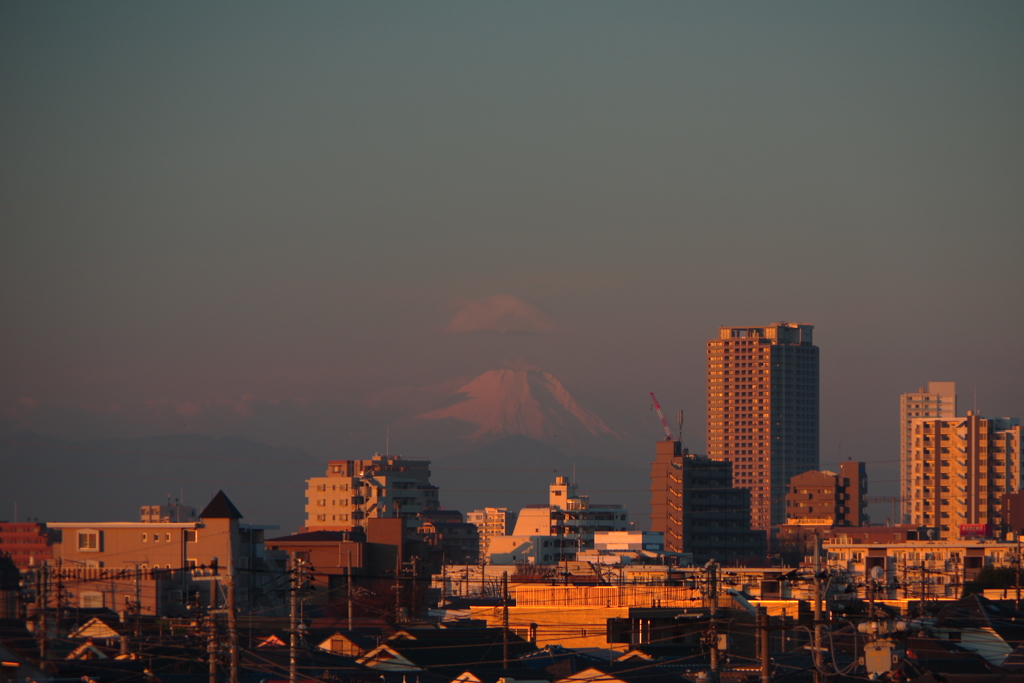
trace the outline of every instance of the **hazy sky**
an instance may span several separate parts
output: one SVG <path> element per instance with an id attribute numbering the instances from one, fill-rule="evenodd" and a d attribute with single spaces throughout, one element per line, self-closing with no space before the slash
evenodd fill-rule
<path id="1" fill-rule="evenodd" d="M 993 415 L 1024 416 L 1024 274 L 1024 5 L 1018 2 L 912 3 L 439 2 L 435 3 L 148 3 L 6 2 L 0 5 L 0 322 L 3 329 L 0 399 L 9 430 L 29 427 L 66 436 L 89 436 L 88 419 L 170 405 L 178 420 L 151 428 L 184 430 L 211 405 L 231 405 L 238 420 L 204 429 L 261 436 L 246 405 L 356 398 L 394 386 L 420 386 L 480 372 L 516 358 L 553 372 L 584 405 L 612 419 L 647 419 L 649 390 L 669 409 L 686 408 L 688 444 L 703 450 L 704 342 L 722 325 L 761 325 L 781 320 L 813 323 L 822 363 L 822 462 L 834 462 L 838 453 L 880 463 L 870 472 L 881 482 L 896 477 L 898 395 L 931 381 L 957 381 L 963 406 Z"/>

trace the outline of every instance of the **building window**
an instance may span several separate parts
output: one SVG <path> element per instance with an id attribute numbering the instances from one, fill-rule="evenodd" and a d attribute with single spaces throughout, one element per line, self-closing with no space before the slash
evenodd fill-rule
<path id="1" fill-rule="evenodd" d="M 78 534 L 78 549 L 81 551 L 100 551 L 99 536 L 99 532 L 95 531 L 80 531 Z"/>
<path id="2" fill-rule="evenodd" d="M 165 540 L 168 542 L 172 541 L 171 540 L 171 535 L 170 533 L 166 533 L 165 536 Z"/>
<path id="3" fill-rule="evenodd" d="M 147 533 L 142 533 L 142 542 L 147 542 Z"/>
<path id="4" fill-rule="evenodd" d="M 81 608 L 103 608 L 104 606 L 103 593 L 99 592 L 81 592 Z"/>

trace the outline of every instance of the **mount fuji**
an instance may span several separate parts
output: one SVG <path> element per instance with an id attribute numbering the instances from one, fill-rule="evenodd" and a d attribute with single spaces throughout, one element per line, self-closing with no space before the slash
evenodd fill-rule
<path id="1" fill-rule="evenodd" d="M 408 457 L 426 457 L 432 460 L 432 479 L 440 488 L 444 505 L 465 511 L 483 507 L 507 507 L 516 511 L 526 505 L 546 502 L 548 487 L 559 474 L 577 480 L 581 494 L 590 494 L 595 502 L 625 504 L 633 519 L 644 525 L 649 508 L 649 449 L 620 429 L 614 428 L 594 412 L 583 407 L 552 373 L 521 363 L 516 366 L 490 370 L 468 380 L 441 384 L 428 388 L 393 390 L 375 397 L 378 409 L 386 405 L 399 417 L 390 424 L 397 433 L 417 433 Z"/>
<path id="2" fill-rule="evenodd" d="M 520 436 L 545 442 L 556 439 L 576 443 L 594 438 L 622 440 L 621 436 L 614 431 L 597 415 L 581 407 L 554 375 L 537 368 L 488 370 L 457 389 L 454 404 L 417 415 L 418 420 L 438 420 L 448 418 L 468 423 L 474 430 L 463 438 L 476 443 L 511 436 Z"/>

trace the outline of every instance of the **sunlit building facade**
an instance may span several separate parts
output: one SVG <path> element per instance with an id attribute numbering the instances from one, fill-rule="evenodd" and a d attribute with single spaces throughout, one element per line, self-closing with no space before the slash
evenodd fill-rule
<path id="1" fill-rule="evenodd" d="M 430 460 L 404 460 L 400 456 L 375 454 L 372 459 L 329 461 L 326 476 L 307 479 L 305 530 L 363 531 L 368 518 L 404 518 L 407 529 L 415 530 L 419 523 L 419 514 L 439 508 L 438 488 L 430 483 Z"/>
<path id="2" fill-rule="evenodd" d="M 905 523 L 910 521 L 913 474 L 912 470 L 913 430 L 912 420 L 916 418 L 952 418 L 956 416 L 957 404 L 955 382 L 929 382 L 927 387 L 921 387 L 915 392 L 902 394 L 900 400 L 900 424 L 901 440 L 900 444 L 902 520 Z"/>
<path id="3" fill-rule="evenodd" d="M 709 458 L 733 462 L 733 485 L 751 490 L 752 526 L 763 530 L 786 522 L 786 486 L 792 477 L 819 467 L 819 348 L 813 345 L 813 325 L 781 322 L 763 327 L 720 327 L 718 338 L 707 341 L 708 395 L 707 438 Z"/>
<path id="4" fill-rule="evenodd" d="M 467 512 L 466 521 L 477 526 L 479 535 L 481 552 L 486 553 L 491 537 L 512 535 L 517 515 L 506 508 L 487 507 L 482 509 Z"/>
<path id="5" fill-rule="evenodd" d="M 1014 418 L 983 418 L 968 411 L 968 416 L 957 418 L 913 418 L 910 460 L 912 478 L 910 489 L 910 523 L 937 529 L 939 536 L 944 539 L 957 538 L 963 535 L 988 535 L 1002 524 L 1002 496 L 1018 492 L 1020 481 L 1020 421 Z"/>

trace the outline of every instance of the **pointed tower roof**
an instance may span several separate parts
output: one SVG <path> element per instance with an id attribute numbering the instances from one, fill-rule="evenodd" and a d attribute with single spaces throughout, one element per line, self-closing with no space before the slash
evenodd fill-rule
<path id="1" fill-rule="evenodd" d="M 230 519 L 241 519 L 243 516 L 229 499 L 221 489 L 209 503 L 199 516 L 200 518 L 205 519 L 225 518 Z"/>

